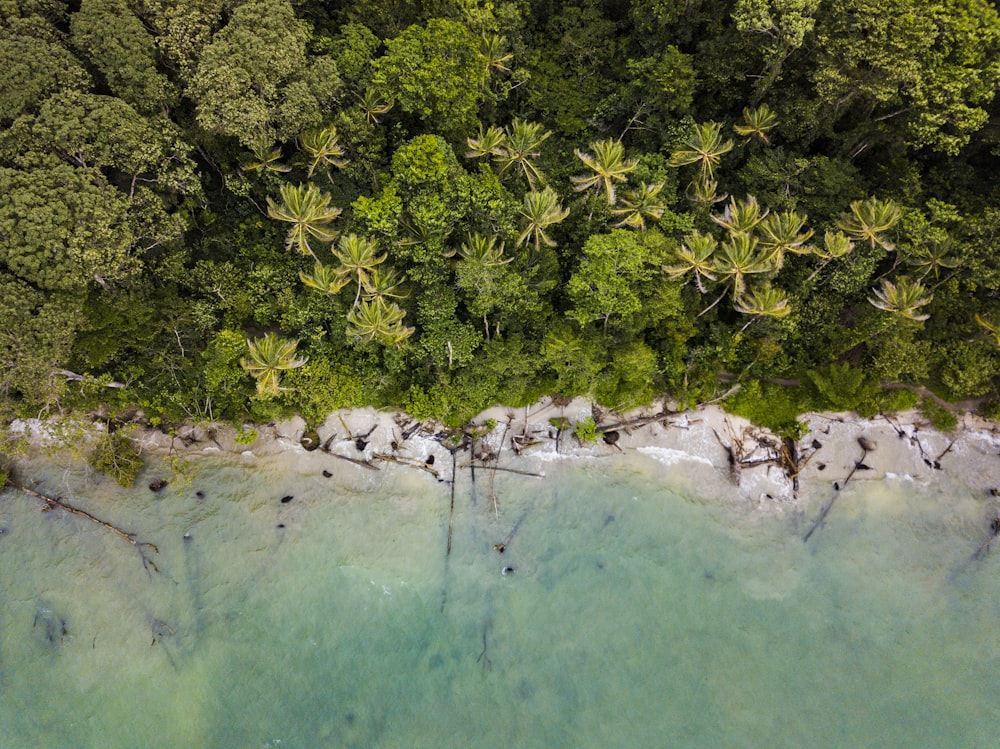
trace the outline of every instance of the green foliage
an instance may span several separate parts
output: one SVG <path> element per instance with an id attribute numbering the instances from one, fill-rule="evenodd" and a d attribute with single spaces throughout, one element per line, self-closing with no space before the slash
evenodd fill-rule
<path id="1" fill-rule="evenodd" d="M 955 413 L 939 404 L 933 398 L 925 398 L 920 401 L 919 408 L 922 415 L 930 422 L 934 429 L 944 432 L 951 432 L 958 426 L 958 418 Z"/>
<path id="2" fill-rule="evenodd" d="M 334 100 L 339 84 L 334 62 L 321 57 L 307 59 L 306 46 L 309 36 L 308 24 L 296 17 L 293 7 L 287 0 L 252 0 L 234 8 L 227 24 L 215 34 L 202 52 L 187 92 L 197 105 L 197 123 L 209 133 L 237 138 L 245 147 L 252 147 L 258 143 L 290 140 L 305 130 L 320 124 L 325 110 Z"/>
<path id="3" fill-rule="evenodd" d="M 126 434 L 121 430 L 111 432 L 106 432 L 98 439 L 89 457 L 89 463 L 95 470 L 112 478 L 120 485 L 126 487 L 131 486 L 143 465 L 137 444 Z"/>
<path id="4" fill-rule="evenodd" d="M 258 439 L 258 433 L 256 429 L 248 428 L 240 428 L 234 438 L 234 443 L 241 445 L 251 445 Z"/>
<path id="5" fill-rule="evenodd" d="M 1000 375 L 1000 364 L 995 347 L 988 341 L 980 339 L 972 341 L 957 341 L 948 345 L 940 352 L 941 368 L 941 381 L 948 389 L 949 396 L 956 399 L 971 398 L 987 394 L 993 389 Z"/>
<path id="6" fill-rule="evenodd" d="M 386 99 L 395 100 L 402 110 L 413 115 L 439 132 L 456 136 L 471 129 L 480 103 L 489 97 L 486 89 L 482 86 L 487 72 L 486 61 L 480 51 L 479 41 L 465 25 L 445 18 L 432 18 L 422 25 L 412 25 L 397 36 L 386 41 L 386 54 L 374 61 L 373 82 Z"/>
<path id="7" fill-rule="evenodd" d="M 64 46 L 55 28 L 36 16 L 23 19 L 13 19 L 0 29 L 0 120 L 0 124 L 6 125 L 22 113 L 34 111 L 48 95 L 64 89 L 89 89 L 91 78 L 79 60 Z"/>
<path id="8" fill-rule="evenodd" d="M 879 390 L 878 384 L 870 380 L 868 373 L 845 363 L 833 364 L 821 369 L 807 371 L 807 377 L 815 390 L 814 399 L 818 408 L 839 411 L 856 411 L 864 416 L 873 416 L 878 410 L 872 405 Z"/>
<path id="9" fill-rule="evenodd" d="M 809 401 L 801 389 L 763 383 L 756 379 L 743 384 L 738 392 L 723 401 L 723 405 L 730 413 L 747 419 L 755 424 L 766 428 L 780 435 L 798 438 L 805 428 L 804 424 L 798 421 L 798 416 L 808 408 Z"/>
<path id="10" fill-rule="evenodd" d="M 573 428 L 573 435 L 581 444 L 596 443 L 599 436 L 597 430 L 596 424 L 593 417 L 589 416 L 574 423 Z"/>
<path id="11" fill-rule="evenodd" d="M 71 21 L 71 41 L 102 74 L 112 93 L 139 110 L 152 114 L 161 108 L 173 104 L 177 97 L 176 86 L 158 69 L 156 40 L 125 0 L 81 0 L 79 11 L 73 14 Z"/>

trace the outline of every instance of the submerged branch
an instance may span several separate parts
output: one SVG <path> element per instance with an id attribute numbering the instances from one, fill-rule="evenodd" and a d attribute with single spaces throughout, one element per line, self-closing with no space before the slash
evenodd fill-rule
<path id="1" fill-rule="evenodd" d="M 159 572 L 158 568 L 148 555 L 147 548 L 156 553 L 159 551 L 155 544 L 137 540 L 136 535 L 125 531 L 85 511 L 67 504 L 60 499 L 47 496 L 8 479 L 4 485 L 41 500 L 45 505 L 43 512 L 52 510 L 57 508 L 86 519 L 110 531 L 129 543 L 138 551 L 144 567 L 149 574 L 150 570 Z"/>

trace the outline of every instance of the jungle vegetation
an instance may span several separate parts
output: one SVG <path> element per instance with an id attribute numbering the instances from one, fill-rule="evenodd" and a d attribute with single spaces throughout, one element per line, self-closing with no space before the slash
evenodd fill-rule
<path id="1" fill-rule="evenodd" d="M 667 392 L 684 405 L 714 399 L 739 382 L 729 407 L 780 428 L 809 407 L 876 413 L 914 404 L 916 395 L 886 384 L 915 384 L 949 401 L 973 401 L 996 416 L 1000 381 L 1000 120 L 1000 16 L 988 0 L 429 0 L 0 0 L 0 388 L 6 418 L 103 407 L 140 410 L 156 424 L 189 419 L 267 420 L 296 411 L 312 421 L 339 407 L 371 404 L 459 425 L 487 406 L 585 394 L 614 409 L 628 409 Z"/>

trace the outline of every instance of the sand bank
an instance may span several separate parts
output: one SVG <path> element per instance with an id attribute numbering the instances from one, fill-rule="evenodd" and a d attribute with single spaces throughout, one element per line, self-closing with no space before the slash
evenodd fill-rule
<path id="1" fill-rule="evenodd" d="M 223 425 L 185 425 L 171 435 L 146 427 L 133 433 L 145 455 L 187 457 L 218 454 L 250 462 L 264 456 L 286 454 L 291 461 L 322 462 L 328 472 L 367 470 L 361 463 L 386 467 L 394 457 L 400 471 L 420 468 L 429 480 L 450 481 L 453 466 L 466 467 L 472 462 L 543 475 L 550 461 L 577 458 L 652 462 L 672 478 L 684 473 L 692 484 L 726 482 L 744 500 L 770 505 L 800 502 L 846 483 L 895 478 L 930 484 L 945 475 L 979 494 L 1000 487 L 1000 425 L 968 414 L 951 435 L 936 431 L 915 411 L 866 420 L 849 413 L 810 413 L 801 417 L 808 430 L 794 445 L 714 406 L 674 413 L 664 401 L 623 415 L 608 412 L 581 398 L 565 404 L 546 398 L 529 407 L 488 409 L 472 421 L 479 429 L 457 434 L 433 422 L 420 423 L 403 413 L 363 408 L 334 412 L 312 433 L 301 418 L 265 425 L 245 425 L 242 431 Z M 37 444 L 58 441 L 44 422 L 26 421 L 11 425 Z M 572 435 L 572 424 L 592 416 L 598 425 L 598 441 L 582 443 Z M 799 468 L 791 469 L 789 451 Z"/>

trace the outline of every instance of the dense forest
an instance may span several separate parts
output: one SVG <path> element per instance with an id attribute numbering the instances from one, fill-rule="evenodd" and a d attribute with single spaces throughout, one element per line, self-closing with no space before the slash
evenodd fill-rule
<path id="1" fill-rule="evenodd" d="M 0 0 L 0 383 L 6 418 L 95 408 L 138 409 L 156 425 L 191 419 L 267 420 L 295 411 L 314 422 L 339 407 L 372 404 L 459 425 L 487 406 L 582 394 L 620 411 L 667 393 L 688 406 L 729 394 L 728 407 L 782 429 L 805 409 L 853 409 L 865 414 L 917 405 L 918 394 L 893 384 L 919 385 L 949 401 L 973 400 L 992 416 L 1000 413 L 1000 105 L 1000 15 L 988 0 L 174 0 Z"/>

